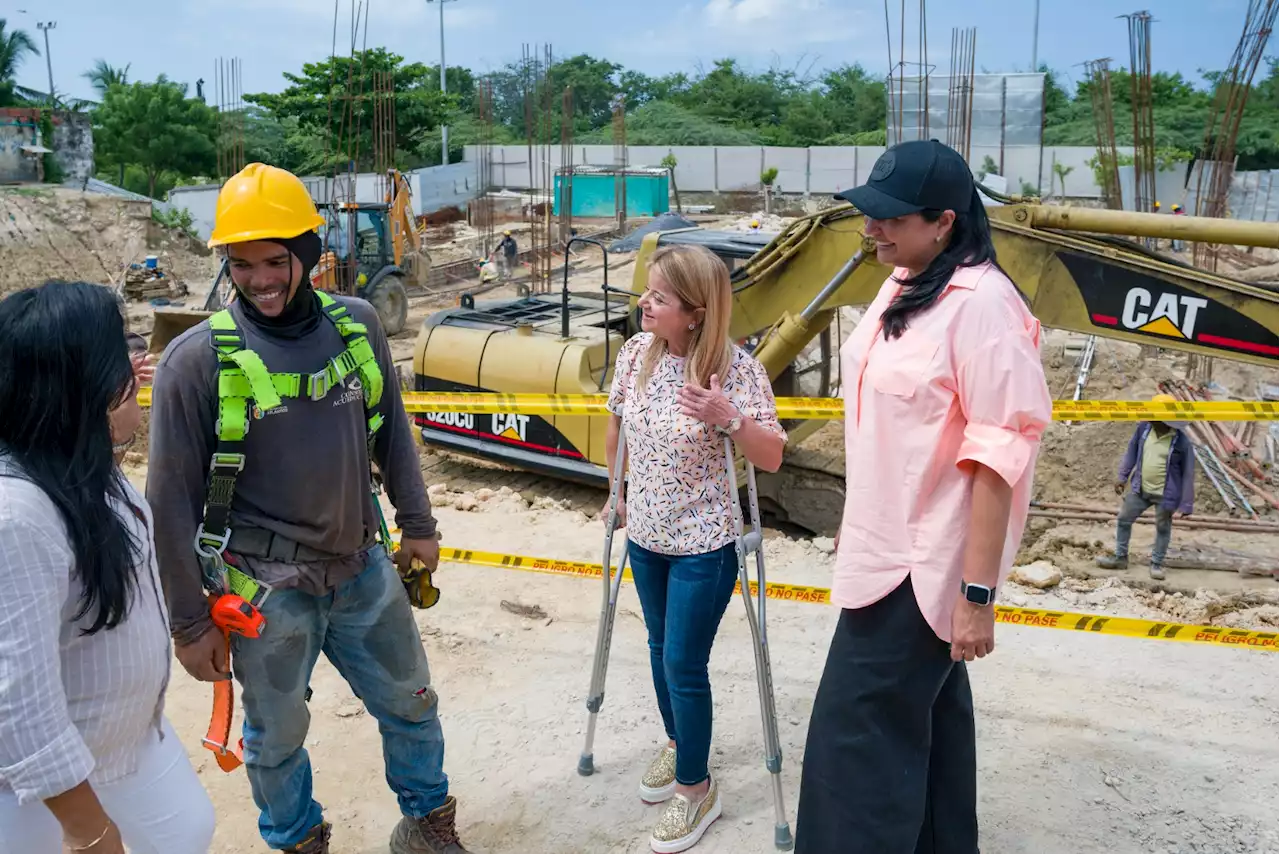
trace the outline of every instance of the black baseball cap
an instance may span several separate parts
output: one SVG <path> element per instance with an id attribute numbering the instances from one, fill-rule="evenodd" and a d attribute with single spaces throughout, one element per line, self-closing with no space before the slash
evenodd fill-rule
<path id="1" fill-rule="evenodd" d="M 865 215 L 874 219 L 891 219 L 927 209 L 963 212 L 969 210 L 975 186 L 973 176 L 965 160 L 957 151 L 935 139 L 902 142 L 886 150 L 877 160 L 866 183 L 838 193 L 835 197 L 849 202 Z"/>

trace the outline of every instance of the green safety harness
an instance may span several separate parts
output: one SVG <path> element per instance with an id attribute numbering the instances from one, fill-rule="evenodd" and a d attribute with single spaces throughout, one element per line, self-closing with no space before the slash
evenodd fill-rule
<path id="1" fill-rule="evenodd" d="M 345 343 L 345 350 L 313 374 L 269 372 L 259 355 L 246 347 L 244 336 L 229 310 L 220 310 L 210 318 L 212 345 L 218 354 L 216 448 L 209 471 L 204 518 L 197 531 L 194 547 L 204 564 L 206 578 L 216 586 L 227 587 L 250 602 L 257 596 L 245 596 L 234 588 L 246 580 L 255 587 L 245 592 L 256 593 L 257 584 L 240 572 L 229 573 L 223 556 L 230 539 L 230 512 L 236 479 L 246 463 L 243 446 L 251 421 L 261 419 L 266 412 L 280 405 L 285 398 L 307 398 L 318 402 L 353 373 L 358 374 L 362 387 L 367 421 L 371 487 L 379 520 L 381 543 L 390 556 L 391 539 L 378 498 L 382 487 L 372 468 L 374 439 L 384 420 L 381 414 L 372 412 L 383 395 L 384 379 L 367 335 L 367 327 L 351 318 L 348 308 L 323 291 L 316 291 L 323 313 L 335 326 Z"/>

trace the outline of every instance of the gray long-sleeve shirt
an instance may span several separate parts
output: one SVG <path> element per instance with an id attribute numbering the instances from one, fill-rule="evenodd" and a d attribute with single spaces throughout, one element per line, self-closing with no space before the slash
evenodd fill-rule
<path id="1" fill-rule="evenodd" d="M 297 587 L 320 596 L 355 575 L 363 566 L 361 555 L 372 543 L 379 526 L 370 491 L 366 416 L 358 373 L 354 373 L 322 399 L 290 398 L 252 422 L 242 446 L 246 468 L 237 476 L 230 517 L 232 531 L 242 526 L 263 529 L 334 558 L 297 564 L 243 557 L 239 568 L 277 588 Z M 204 515 L 207 476 L 215 446 L 217 353 L 211 347 L 209 323 L 205 320 L 174 340 L 158 363 L 153 389 L 147 498 L 154 512 L 157 553 L 175 639 L 182 644 L 199 636 L 211 626 L 193 542 Z M 418 456 L 404 408 L 388 342 L 371 305 L 360 299 L 337 296 L 356 321 L 365 324 L 383 376 L 383 393 L 376 410 L 385 418 L 375 440 L 374 455 L 405 538 L 433 538 L 436 525 L 421 475 Z M 323 318 L 316 329 L 296 341 L 274 338 L 247 322 L 238 302 L 229 308 L 249 347 L 258 354 L 270 371 L 312 374 L 346 348 L 332 322 Z"/>

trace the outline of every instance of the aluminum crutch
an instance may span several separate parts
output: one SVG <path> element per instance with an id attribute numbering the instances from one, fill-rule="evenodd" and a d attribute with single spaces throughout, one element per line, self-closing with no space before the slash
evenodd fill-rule
<path id="1" fill-rule="evenodd" d="M 766 577 L 763 550 L 763 538 L 754 465 L 744 459 L 745 465 L 752 529 L 746 533 L 738 495 L 739 489 L 731 437 L 724 437 L 725 457 L 731 491 L 729 497 L 735 525 L 735 547 L 740 585 L 752 637 L 765 747 L 765 765 L 771 776 L 775 814 L 775 846 L 780 850 L 792 850 L 794 841 L 786 814 L 780 773 L 782 761 L 766 627 Z M 750 554 L 755 554 L 757 588 L 756 601 L 754 609 L 746 562 Z"/>
<path id="2" fill-rule="evenodd" d="M 618 511 L 621 486 L 624 479 L 625 435 L 620 424 L 613 479 L 611 483 L 609 515 L 607 520 L 602 567 L 602 602 L 589 692 L 586 703 L 589 714 L 585 743 L 577 768 L 579 775 L 589 776 L 594 772 L 593 757 L 593 745 L 598 713 L 603 704 L 606 674 L 620 586 L 626 567 L 628 553 L 625 543 L 615 574 L 611 574 L 613 534 L 618 529 L 619 517 Z"/>

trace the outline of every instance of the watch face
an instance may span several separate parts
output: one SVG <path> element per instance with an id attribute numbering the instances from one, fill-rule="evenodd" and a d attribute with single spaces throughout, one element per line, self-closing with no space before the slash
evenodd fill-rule
<path id="1" fill-rule="evenodd" d="M 985 605 L 989 603 L 991 599 L 991 591 L 979 585 L 974 585 L 970 584 L 965 589 L 965 595 L 967 600 L 975 604 L 981 605 Z"/>

